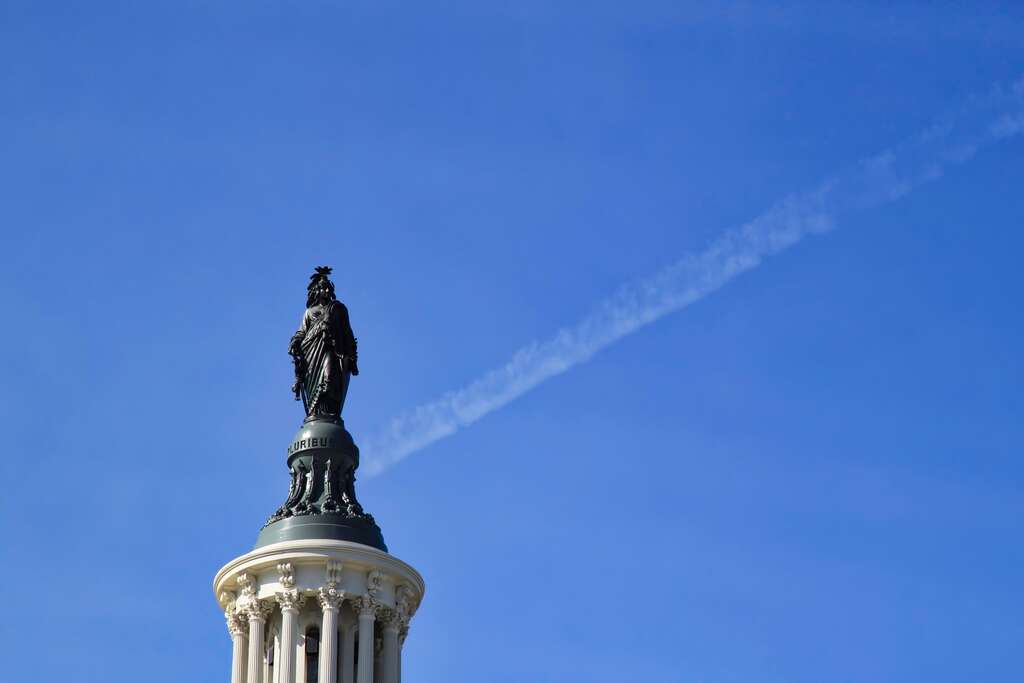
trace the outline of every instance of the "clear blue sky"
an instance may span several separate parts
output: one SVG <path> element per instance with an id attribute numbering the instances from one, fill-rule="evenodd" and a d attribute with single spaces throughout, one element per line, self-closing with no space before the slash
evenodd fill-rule
<path id="1" fill-rule="evenodd" d="M 299 318 L 311 266 L 330 263 L 360 342 L 361 375 L 353 382 L 345 419 L 358 442 L 397 415 L 500 366 L 517 349 L 579 319 L 621 284 L 656 271 L 862 158 L 890 149 L 973 96 L 1024 74 L 1024 7 L 1016 3 L 380 2 L 5 2 L 0 10 L 0 227 L 0 298 L 6 321 L 0 412 L 5 440 L 0 557 L 8 591 L 1 628 L 6 680 L 136 681 L 227 681 L 231 643 L 209 584 L 220 565 L 251 548 L 259 527 L 287 491 L 283 449 L 302 417 L 291 397 L 287 340 Z M 896 202 L 838 219 L 836 231 L 806 240 L 681 312 L 661 319 L 475 423 L 360 484 L 361 500 L 380 522 L 391 550 L 423 572 L 428 592 L 408 638 L 403 669 L 408 682 L 639 681 L 759 683 L 1008 681 L 1022 679 L 1022 459 L 1024 142 L 1019 137 L 993 146 Z"/>

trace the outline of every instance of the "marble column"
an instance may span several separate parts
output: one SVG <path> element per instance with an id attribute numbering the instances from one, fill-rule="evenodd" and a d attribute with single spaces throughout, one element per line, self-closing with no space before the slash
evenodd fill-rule
<path id="1" fill-rule="evenodd" d="M 380 634 L 380 627 L 374 630 L 376 635 L 375 641 L 374 658 L 374 670 L 373 683 L 383 683 L 383 671 L 381 653 L 382 644 Z"/>
<path id="2" fill-rule="evenodd" d="M 355 683 L 355 644 L 356 626 L 350 626 L 345 629 L 341 660 L 341 679 L 340 683 Z"/>
<path id="3" fill-rule="evenodd" d="M 395 678 L 395 683 L 400 683 L 402 676 L 402 653 L 405 641 L 408 634 L 411 615 L 413 611 L 414 593 L 409 584 L 401 584 L 396 588 L 395 601 L 395 615 L 398 620 L 397 647 Z"/>
<path id="4" fill-rule="evenodd" d="M 276 597 L 282 613 L 281 630 L 281 651 L 280 662 L 275 662 L 275 668 L 279 668 L 280 672 L 278 675 L 280 683 L 295 683 L 295 659 L 298 646 L 297 639 L 297 625 L 298 615 L 304 599 L 295 590 L 278 593 Z"/>
<path id="5" fill-rule="evenodd" d="M 232 642 L 232 652 L 231 683 L 245 683 L 246 661 L 246 624 L 244 619 L 236 613 L 233 608 L 226 612 L 227 623 Z"/>
<path id="6" fill-rule="evenodd" d="M 247 683 L 262 683 L 263 664 L 262 660 L 265 623 L 267 615 L 266 606 L 260 601 L 256 600 L 248 605 L 246 609 L 246 614 L 248 618 L 248 644 Z"/>
<path id="7" fill-rule="evenodd" d="M 338 668 L 337 645 L 338 617 L 339 611 L 343 598 L 343 593 L 337 590 L 336 582 L 319 590 L 318 597 L 322 611 L 321 638 L 319 656 L 319 683 L 337 683 L 336 677 Z"/>
<path id="8" fill-rule="evenodd" d="M 408 626 L 409 620 L 408 616 L 404 616 L 402 626 L 399 632 L 398 651 L 399 649 L 397 668 L 397 679 L 398 683 L 401 683 L 402 675 L 402 661 L 403 657 L 404 643 L 408 634 Z"/>
<path id="9" fill-rule="evenodd" d="M 394 610 L 388 610 L 382 625 L 382 650 L 381 654 L 382 672 L 382 678 L 381 683 L 398 683 L 399 673 L 399 645 L 398 641 L 401 618 L 398 612 Z"/>
<path id="10" fill-rule="evenodd" d="M 359 647 L 356 679 L 356 683 L 373 683 L 374 661 L 374 627 L 376 607 L 376 602 L 371 596 L 364 596 L 357 601 Z"/>

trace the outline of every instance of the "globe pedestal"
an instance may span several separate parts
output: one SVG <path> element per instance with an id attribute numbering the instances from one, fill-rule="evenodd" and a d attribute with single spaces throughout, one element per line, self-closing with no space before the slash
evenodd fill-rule
<path id="1" fill-rule="evenodd" d="M 314 539 L 331 539 L 365 544 L 386 552 L 387 548 L 380 530 L 372 516 L 364 511 L 356 498 L 354 489 L 355 471 L 359 463 L 359 451 L 342 420 L 320 417 L 307 419 L 287 449 L 287 464 L 292 478 L 286 500 L 273 514 L 259 533 L 256 547 L 293 540 Z"/>

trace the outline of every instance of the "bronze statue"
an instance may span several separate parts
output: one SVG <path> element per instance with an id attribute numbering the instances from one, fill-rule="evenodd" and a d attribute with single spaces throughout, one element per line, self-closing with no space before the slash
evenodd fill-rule
<path id="1" fill-rule="evenodd" d="M 358 375 L 356 339 L 351 328 L 347 308 L 336 298 L 334 286 L 329 277 L 332 271 L 330 267 L 322 266 L 316 268 L 308 286 L 307 306 L 298 331 L 292 336 L 288 351 L 294 360 L 295 382 L 292 387 L 296 400 L 302 400 L 307 416 L 339 417 L 343 408 L 351 376 Z"/>
<path id="2" fill-rule="evenodd" d="M 285 501 L 270 517 L 260 531 L 256 547 L 287 541 L 307 539 L 332 539 L 359 543 L 387 551 L 382 534 L 372 515 L 365 511 L 356 498 L 355 487 L 356 471 L 359 466 L 359 450 L 341 418 L 351 375 L 358 374 L 356 343 L 346 307 L 336 299 L 330 267 L 320 266 L 309 279 L 306 307 L 299 329 L 291 338 L 288 350 L 294 361 L 295 379 L 292 389 L 296 399 L 304 403 L 306 418 L 287 449 L 287 465 L 290 472 L 290 484 Z"/>

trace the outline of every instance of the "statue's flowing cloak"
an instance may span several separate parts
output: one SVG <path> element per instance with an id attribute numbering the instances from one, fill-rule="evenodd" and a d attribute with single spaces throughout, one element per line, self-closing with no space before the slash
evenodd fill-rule
<path id="1" fill-rule="evenodd" d="M 333 301 L 316 311 L 307 309 L 297 336 L 301 335 L 301 346 L 304 368 L 302 387 L 302 397 L 304 406 L 308 415 L 340 410 L 340 405 L 328 405 L 343 402 L 347 381 L 347 369 L 343 364 L 343 359 L 354 357 L 355 340 L 348 322 L 347 310 L 341 302 Z"/>
<path id="2" fill-rule="evenodd" d="M 306 363 L 305 374 L 302 390 L 303 402 L 308 414 L 316 413 L 316 408 L 322 394 L 328 391 L 328 363 L 333 360 L 333 349 L 329 348 L 328 340 L 329 330 L 329 307 L 323 307 L 321 316 L 314 318 L 312 314 L 307 313 L 308 317 L 305 333 L 301 343 L 302 352 Z"/>

